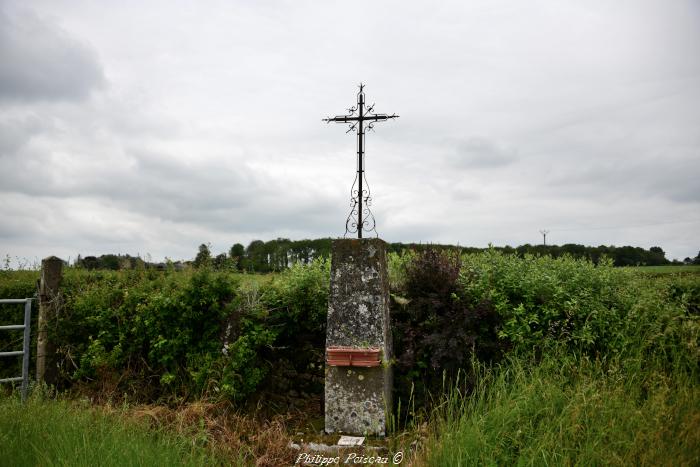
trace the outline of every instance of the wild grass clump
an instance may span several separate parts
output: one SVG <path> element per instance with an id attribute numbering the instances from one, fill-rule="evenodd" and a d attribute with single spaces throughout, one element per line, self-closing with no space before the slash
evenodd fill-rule
<path id="1" fill-rule="evenodd" d="M 194 443 L 207 448 L 218 456 L 225 458 L 230 463 L 238 465 L 255 465 L 259 467 L 285 465 L 292 465 L 296 452 L 290 446 L 291 439 L 287 433 L 285 416 L 278 416 L 265 420 L 260 419 L 254 414 L 243 414 L 230 403 L 225 401 L 214 403 L 198 401 L 172 408 L 160 405 L 144 405 L 126 408 L 117 408 L 113 410 L 127 419 L 144 423 L 152 429 L 158 431 L 164 431 L 190 440 Z"/>
<path id="2" fill-rule="evenodd" d="M 0 463 L 19 467 L 43 465 L 49 466 L 136 466 L 177 465 L 190 466 L 213 465 L 231 465 L 225 458 L 216 455 L 188 438 L 175 435 L 164 430 L 153 430 L 144 424 L 109 415 L 97 410 L 65 401 L 33 399 L 22 405 L 16 397 L 0 397 Z"/>
<path id="3" fill-rule="evenodd" d="M 468 395 L 454 390 L 445 397 L 443 404 L 434 411 L 432 421 L 433 435 L 428 443 L 424 459 L 430 465 L 696 465 L 700 455 L 700 387 L 696 376 L 677 369 L 670 372 L 659 369 L 640 370 L 627 368 L 621 362 L 611 363 L 553 353 L 538 359 L 510 356 L 498 366 L 478 368 L 474 391 Z"/>

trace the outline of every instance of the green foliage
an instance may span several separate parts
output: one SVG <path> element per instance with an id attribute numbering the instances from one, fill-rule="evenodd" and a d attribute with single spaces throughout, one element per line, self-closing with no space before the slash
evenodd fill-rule
<path id="1" fill-rule="evenodd" d="M 397 361 L 397 395 L 405 400 L 409 390 L 419 405 L 427 399 L 426 390 L 436 395 L 441 389 L 442 378 L 450 379 L 458 371 L 470 371 L 472 361 L 496 361 L 506 351 L 544 356 L 554 347 L 569 355 L 620 361 L 632 358 L 638 365 L 653 364 L 665 367 L 678 366 L 687 371 L 696 371 L 700 358 L 700 280 L 695 276 L 650 277 L 629 268 L 614 268 L 611 260 L 601 259 L 597 265 L 589 260 L 565 256 L 557 258 L 529 255 L 521 257 L 491 249 L 482 253 L 465 254 L 460 257 L 446 250 L 424 249 L 408 261 L 395 264 L 402 289 L 394 289 L 392 312 L 395 354 Z"/>
<path id="2" fill-rule="evenodd" d="M 39 271 L 13 271 L 9 270 L 0 270 L 0 299 L 23 298 L 30 298 L 35 295 L 37 288 L 37 282 L 40 275 Z M 12 325 L 23 324 L 24 318 L 24 304 L 1 304 L 0 309 L 0 325 Z M 0 352 L 21 350 L 23 339 L 23 331 L 0 331 Z M 9 358 L 0 358 L 0 378 L 15 377 L 21 374 L 22 357 L 13 357 Z M 30 348 L 30 368 L 34 368 L 36 341 L 36 336 L 33 332 Z M 34 302 L 32 312 L 32 329 L 36 329 L 37 317 L 37 309 L 36 302 Z"/>
<path id="3" fill-rule="evenodd" d="M 413 256 L 410 262 L 404 263 L 405 298 L 401 299 L 395 295 L 392 316 L 395 355 L 397 362 L 397 396 L 406 400 L 409 388 L 415 401 L 422 406 L 427 400 L 430 393 L 438 393 L 442 388 L 446 378 L 451 380 L 474 359 L 491 361 L 502 354 L 505 343 L 498 340 L 499 315 L 487 300 L 473 302 L 465 299 L 458 283 L 461 266 L 461 260 L 458 252 L 434 249 L 426 249 Z"/>
<path id="4" fill-rule="evenodd" d="M 585 259 L 538 257 L 527 255 L 522 259 L 491 250 L 483 254 L 463 256 L 464 265 L 460 279 L 466 298 L 476 304 L 486 300 L 492 303 L 503 320 L 498 336 L 511 342 L 517 350 L 541 350 L 554 343 L 567 347 L 570 351 L 595 356 L 611 356 L 623 354 L 631 348 L 652 350 L 686 341 L 697 340 L 699 323 L 697 314 L 677 292 L 673 294 L 668 282 L 645 278 L 628 269 L 613 268 L 611 260 L 602 260 L 596 265 Z M 697 282 L 690 280 L 683 288 Z"/>
<path id="5" fill-rule="evenodd" d="M 273 341 L 275 334 L 264 326 L 264 316 L 254 314 L 242 304 L 237 292 L 238 282 L 230 276 L 204 269 L 198 271 L 170 273 L 147 271 L 115 273 L 99 272 L 78 277 L 68 276 L 64 290 L 64 310 L 55 328 L 53 338 L 58 343 L 65 382 L 106 378 L 109 373 L 118 375 L 120 388 L 135 397 L 156 398 L 164 396 L 188 397 L 192 395 L 217 394 L 235 399 L 241 399 L 254 392 L 265 374 L 266 368 L 259 359 L 259 349 Z M 235 332 L 227 337 L 227 348 L 222 348 L 222 324 L 229 319 L 241 323 Z"/>
<path id="6" fill-rule="evenodd" d="M 242 271 L 242 260 L 245 253 L 245 247 L 239 243 L 235 243 L 231 248 L 229 252 L 229 257 L 232 263 L 233 268 L 238 271 Z"/>
<path id="7" fill-rule="evenodd" d="M 266 242 L 259 240 L 254 240 L 250 243 L 241 256 L 241 269 L 250 272 L 259 272 L 283 271 L 291 265 L 299 263 L 307 264 L 316 259 L 329 258 L 330 254 L 331 238 L 293 241 L 283 238 L 278 238 Z"/>
<path id="8" fill-rule="evenodd" d="M 646 266 L 634 267 L 635 270 L 646 274 L 660 275 L 675 274 L 691 275 L 693 274 L 700 275 L 700 263 L 697 265 L 676 265 L 654 266 Z"/>
<path id="9" fill-rule="evenodd" d="M 412 250 L 406 250 L 399 253 L 391 251 L 387 253 L 388 273 L 389 275 L 390 289 L 395 292 L 405 291 L 406 287 L 406 274 L 407 266 L 414 260 L 416 253 Z"/>
<path id="10" fill-rule="evenodd" d="M 297 264 L 275 277 L 261 293 L 261 302 L 270 314 L 270 321 L 279 334 L 275 345 L 280 349 L 278 355 L 290 361 L 297 370 L 305 369 L 310 363 L 322 363 L 324 354 L 326 322 L 330 276 L 330 261 L 320 258 L 307 265 Z"/>
<path id="11" fill-rule="evenodd" d="M 179 400 L 185 398 L 209 397 L 242 400 L 259 390 L 279 361 L 288 361 L 301 372 L 312 362 L 317 376 L 321 378 L 329 281 L 329 262 L 320 258 L 307 265 L 298 264 L 278 275 L 266 277 L 217 272 L 207 268 L 183 271 L 146 269 L 125 271 L 66 269 L 62 285 L 62 307 L 57 321 L 51 324 L 51 340 L 56 343 L 61 377 L 58 385 L 65 388 L 77 382 L 105 386 L 116 395 L 142 400 Z M 5 297 L 32 296 L 38 272 L 2 272 L 0 295 Z M 0 319 L 9 324 L 21 319 L 21 310 L 2 308 Z M 5 359 L 0 363 L 3 376 L 15 376 L 20 366 Z M 0 340 L 0 345 L 18 347 L 17 342 Z M 9 339 L 5 332 L 0 339 Z"/>
<path id="12" fill-rule="evenodd" d="M 420 252 L 389 253 L 397 399 L 421 404 L 430 401 L 429 390 L 437 402 L 431 421 L 437 433 L 428 442 L 427 462 L 436 465 L 595 464 L 694 464 L 699 455 L 700 274 L 652 274 L 641 268 L 616 268 L 611 258 L 555 257 L 495 250 L 457 254 L 441 249 L 422 248 Z M 63 386 L 81 383 L 148 401 L 206 397 L 241 401 L 270 384 L 271 379 L 282 371 L 297 375 L 312 365 L 313 378 L 322 380 L 330 261 L 321 259 L 300 262 L 274 275 L 237 274 L 206 269 L 180 271 L 166 270 L 91 271 L 67 268 L 63 282 L 61 314 L 51 327 L 52 339 L 58 344 Z M 34 294 L 38 272 L 0 271 L 0 298 L 28 297 Z M 260 241 L 242 261 L 260 258 L 259 267 L 277 268 L 286 260 L 279 254 L 275 262 Z M 1 307 L 0 324 L 16 323 L 22 314 L 9 307 Z M 1 434 L 17 427 L 0 418 L 0 446 L 8 445 Z M 285 248 L 284 238 L 276 246 Z"/>
<path id="13" fill-rule="evenodd" d="M 20 271 L 0 270 L 0 299 L 19 298 L 28 298 L 33 297 L 37 289 L 37 282 L 40 276 L 40 271 L 28 271 L 24 270 Z"/>
<path id="14" fill-rule="evenodd" d="M 91 256 L 87 256 L 82 259 L 79 254 L 74 263 L 75 268 L 82 268 L 91 270 L 96 269 L 107 269 L 111 270 L 126 269 L 134 269 L 146 267 L 144 260 L 139 257 L 134 257 L 127 254 L 125 255 L 104 254 L 99 257 Z"/>
<path id="15" fill-rule="evenodd" d="M 446 252 L 431 255 L 409 252 L 389 254 L 398 394 L 410 393 L 412 383 L 417 397 L 421 391 L 440 389 L 443 373 L 449 375 L 470 368 L 472 358 L 489 361 L 510 349 L 543 355 L 552 347 L 562 347 L 571 355 L 622 360 L 635 348 L 640 365 L 650 363 L 695 368 L 700 357 L 699 335 L 700 281 L 697 275 L 647 275 L 634 268 L 614 268 L 609 260 L 593 261 L 568 257 L 556 258 L 508 254 L 493 250 L 456 256 Z M 318 258 L 308 264 L 298 263 L 278 274 L 265 276 L 209 270 L 161 271 L 147 269 L 112 271 L 66 268 L 62 288 L 62 310 L 50 330 L 58 348 L 63 388 L 76 382 L 109 386 L 117 394 L 149 400 L 161 398 L 177 400 L 202 396 L 242 400 L 262 388 L 285 364 L 298 373 L 313 367 L 314 377 L 322 377 L 330 261 Z M 0 298 L 28 297 L 34 294 L 38 272 L 0 271 Z M 22 319 L 18 310 L 0 306 L 0 324 L 14 324 Z M 9 376 L 16 374 L 17 362 L 0 361 L 0 375 Z M 0 345 L 5 350 L 16 347 L 8 333 L 0 334 Z M 677 348 L 684 348 L 683 358 L 677 358 Z"/>

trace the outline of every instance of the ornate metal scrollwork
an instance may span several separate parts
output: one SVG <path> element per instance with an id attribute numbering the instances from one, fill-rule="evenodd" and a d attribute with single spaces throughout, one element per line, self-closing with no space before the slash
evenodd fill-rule
<path id="1" fill-rule="evenodd" d="M 358 238 L 362 238 L 362 232 L 373 232 L 378 236 L 376 229 L 376 221 L 371 211 L 372 199 L 364 168 L 364 135 L 366 130 L 374 131 L 374 124 L 379 121 L 397 118 L 398 115 L 374 114 L 374 104 L 365 107 L 364 90 L 364 85 L 360 84 L 357 96 L 357 105 L 348 109 L 348 114 L 324 119 L 328 123 L 332 122 L 349 124 L 349 128 L 346 133 L 356 131 L 358 136 L 358 165 L 356 175 L 351 189 L 350 204 L 350 212 L 346 220 L 345 236 L 357 233 Z"/>
<path id="2" fill-rule="evenodd" d="M 371 193 L 364 170 L 362 176 L 364 181 L 362 193 L 362 203 L 360 203 L 360 197 L 358 185 L 358 174 L 356 174 L 351 190 L 350 203 L 350 211 L 346 220 L 346 225 L 344 239 L 349 234 L 353 234 L 358 233 L 359 227 L 359 206 L 362 205 L 362 232 L 374 232 L 378 238 L 378 233 L 376 229 L 376 221 L 371 210 L 372 200 Z"/>

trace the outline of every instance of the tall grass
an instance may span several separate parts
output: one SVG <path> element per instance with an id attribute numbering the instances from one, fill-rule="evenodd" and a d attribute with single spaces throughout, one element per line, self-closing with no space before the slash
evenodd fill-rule
<path id="1" fill-rule="evenodd" d="M 180 437 L 161 431 L 150 430 L 144 425 L 61 400 L 44 400 L 35 396 L 26 404 L 21 404 L 17 397 L 0 397 L 0 465 L 17 466 L 164 466 L 181 465 L 185 466 L 224 465 L 222 461 L 200 446 L 193 444 L 191 439 Z"/>
<path id="2" fill-rule="evenodd" d="M 523 357 L 509 357 L 500 366 L 490 369 L 479 367 L 475 390 L 467 396 L 454 389 L 434 414 L 433 423 L 435 429 L 427 447 L 426 460 L 430 466 L 500 465 L 697 465 L 700 461 L 700 390 L 696 376 L 679 370 L 666 372 L 661 369 L 635 370 L 618 363 L 609 363 L 557 354 L 548 354 L 539 362 Z"/>

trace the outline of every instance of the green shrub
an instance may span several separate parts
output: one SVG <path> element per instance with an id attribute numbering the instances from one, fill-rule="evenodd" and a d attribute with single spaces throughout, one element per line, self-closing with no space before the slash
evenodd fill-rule
<path id="1" fill-rule="evenodd" d="M 491 250 L 481 254 L 463 256 L 463 265 L 460 281 L 465 297 L 473 303 L 491 302 L 503 320 L 498 336 L 509 341 L 519 351 L 541 350 L 554 344 L 563 345 L 573 352 L 591 355 L 612 357 L 640 347 L 652 350 L 657 357 L 665 346 L 675 346 L 678 342 L 697 339 L 696 289 L 688 284 L 682 286 L 644 277 L 627 268 L 614 268 L 609 260 L 601 259 L 597 265 L 585 259 L 538 257 L 527 255 L 521 259 Z"/>
<path id="2" fill-rule="evenodd" d="M 402 264 L 403 290 L 395 290 L 392 311 L 397 369 L 397 394 L 405 400 L 409 391 L 419 404 L 426 398 L 426 389 L 436 394 L 442 389 L 442 378 L 452 376 L 459 370 L 469 371 L 471 361 L 495 361 L 509 348 L 517 354 L 533 352 L 540 357 L 556 348 L 572 355 L 620 361 L 639 367 L 652 364 L 662 367 L 681 367 L 688 371 L 696 371 L 700 360 L 700 318 L 698 314 L 700 280 L 694 276 L 653 278 L 626 268 L 614 268 L 611 262 L 603 258 L 596 264 L 584 259 L 507 255 L 495 250 L 459 256 L 447 252 L 427 249 Z"/>
<path id="3" fill-rule="evenodd" d="M 270 313 L 270 326 L 276 331 L 275 352 L 268 352 L 268 358 L 273 359 L 277 362 L 289 362 L 290 368 L 279 368 L 280 372 L 285 371 L 292 375 L 299 372 L 309 372 L 318 378 L 323 376 L 323 369 L 330 274 L 330 260 L 319 258 L 307 265 L 297 264 L 277 276 L 261 291 L 260 298 L 262 304 Z M 323 387 L 315 387 L 315 391 L 321 392 Z"/>
<path id="4" fill-rule="evenodd" d="M 36 292 L 40 271 L 16 271 L 0 269 L 0 299 L 32 298 Z M 24 305 L 14 304 L 1 304 L 0 309 L 0 325 L 12 325 L 23 324 L 24 316 Z M 23 339 L 23 331 L 0 331 L 0 352 L 21 350 Z M 21 367 L 22 357 L 13 357 L 11 358 L 0 358 L 0 378 L 15 377 L 21 375 Z M 36 333 L 32 331 L 32 337 L 30 357 L 31 357 L 30 368 L 35 368 Z M 38 312 L 37 301 L 32 304 L 31 330 L 36 330 Z"/>
<path id="5" fill-rule="evenodd" d="M 259 349 L 273 342 L 275 334 L 264 326 L 265 316 L 245 307 L 237 293 L 238 282 L 230 276 L 204 269 L 199 271 L 177 272 L 131 271 L 125 272 L 98 271 L 69 282 L 64 289 L 64 308 L 54 329 L 54 340 L 58 342 L 65 382 L 103 378 L 112 373 L 119 381 L 120 389 L 137 397 L 154 398 L 165 396 L 185 397 L 209 394 L 241 399 L 254 392 L 265 374 L 266 366 L 259 358 Z M 228 347 L 223 348 L 222 330 L 226 321 L 235 321 L 240 324 L 233 335 L 227 336 Z"/>
<path id="6" fill-rule="evenodd" d="M 405 401 L 411 396 L 420 406 L 425 403 L 429 393 L 437 394 L 443 387 L 446 378 L 450 381 L 474 359 L 491 361 L 499 357 L 504 349 L 505 341 L 499 341 L 497 334 L 499 316 L 488 301 L 472 302 L 463 298 L 458 282 L 462 262 L 458 254 L 430 248 L 417 253 L 404 267 L 405 296 L 402 300 L 395 297 L 392 318 L 396 366 L 397 396 Z"/>

